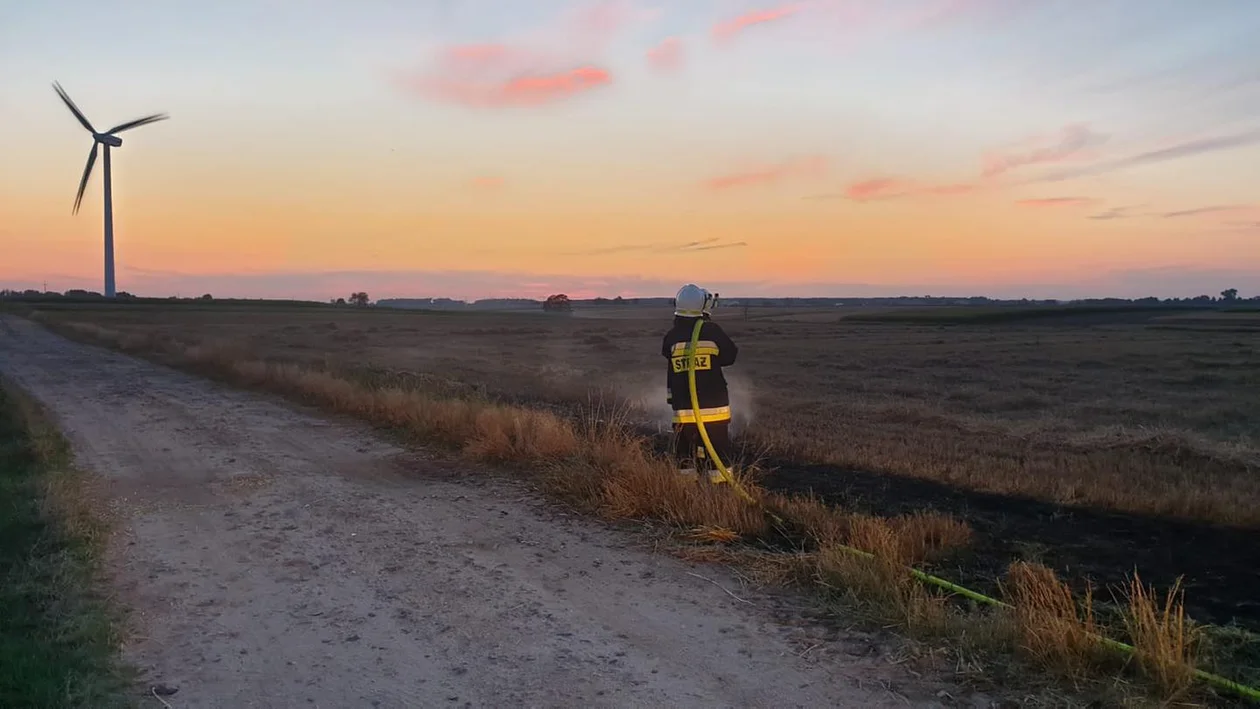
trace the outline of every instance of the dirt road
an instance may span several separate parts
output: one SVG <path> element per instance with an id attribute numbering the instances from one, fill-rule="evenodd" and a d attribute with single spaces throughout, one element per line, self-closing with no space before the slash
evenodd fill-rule
<path id="1" fill-rule="evenodd" d="M 895 707 L 932 705 L 938 687 L 910 683 L 885 661 L 851 654 L 865 642 L 859 637 L 821 638 L 815 630 L 780 627 L 767 609 L 772 599 L 746 590 L 723 572 L 634 548 L 629 536 L 557 512 L 520 485 L 493 479 L 382 441 L 354 423 L 333 422 L 263 396 L 233 390 L 140 360 L 67 341 L 24 320 L 0 316 L 0 372 L 43 402 L 64 428 L 82 466 L 103 476 L 119 526 L 109 553 L 121 601 L 135 612 L 135 633 L 124 653 L 145 672 L 146 683 L 178 690 L 163 699 L 177 709 L 197 707 Z M 692 573 L 701 574 L 738 594 L 742 601 Z"/>

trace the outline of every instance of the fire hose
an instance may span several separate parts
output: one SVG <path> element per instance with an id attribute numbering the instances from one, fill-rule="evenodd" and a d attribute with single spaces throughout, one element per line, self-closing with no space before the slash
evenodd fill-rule
<path id="1" fill-rule="evenodd" d="M 704 320 L 698 317 L 686 351 L 689 393 L 696 426 L 708 457 L 723 479 L 739 496 L 752 505 L 761 506 L 767 515 L 781 525 L 785 521 L 762 504 L 742 486 L 718 455 L 707 433 L 699 404 L 696 382 L 696 352 Z M 946 590 L 982 604 L 1008 609 L 1013 609 L 1012 605 L 906 565 L 906 570 L 917 580 Z M 1196 668 L 1193 673 L 1196 678 L 1216 687 L 1228 690 L 1254 701 L 1260 702 L 1260 690 Z M 1133 656 L 1138 651 L 1133 646 L 1096 634 L 1091 634 L 1097 643 Z M 842 544 L 836 544 L 842 550 L 864 558 L 875 559 L 875 554 Z"/>

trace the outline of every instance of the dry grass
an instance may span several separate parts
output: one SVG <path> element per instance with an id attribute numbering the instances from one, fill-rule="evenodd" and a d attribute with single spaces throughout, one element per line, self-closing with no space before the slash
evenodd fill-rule
<path id="1" fill-rule="evenodd" d="M 1165 696 L 1176 697 L 1186 694 L 1193 683 L 1196 663 L 1203 639 L 1203 632 L 1186 617 L 1178 586 L 1169 590 L 1162 605 L 1153 590 L 1144 586 L 1136 572 L 1130 582 L 1125 609 L 1125 623 L 1135 649 L 1135 658 L 1144 673 L 1156 683 Z"/>
<path id="2" fill-rule="evenodd" d="M 762 574 L 784 582 L 805 581 L 859 603 L 875 619 L 921 637 L 969 634 L 968 646 L 984 652 L 1019 651 L 1035 663 L 1076 677 L 1116 671 L 1113 659 L 1092 640 L 1097 628 L 1088 594 L 1081 602 L 1049 569 L 1028 564 L 1013 565 L 1004 584 L 1015 609 L 1008 614 L 962 610 L 916 581 L 906 567 L 938 558 L 969 543 L 972 531 L 964 523 L 939 513 L 923 513 L 890 519 L 844 512 L 809 498 L 770 493 L 745 479 L 748 490 L 759 503 L 751 506 L 724 488 L 685 481 L 625 425 L 625 409 L 574 418 L 563 413 L 470 396 L 449 396 L 444 387 L 373 385 L 340 373 L 327 360 L 310 365 L 248 357 L 248 344 L 161 332 L 116 331 L 98 324 L 52 319 L 50 325 L 63 332 L 134 352 L 160 356 L 173 363 L 290 396 L 451 446 L 473 459 L 532 469 L 553 495 L 609 519 L 640 519 L 666 522 L 692 541 L 720 544 L 762 538 L 786 531 L 802 545 L 798 552 L 763 555 L 755 563 Z M 1125 616 L 1139 650 L 1138 663 L 1155 688 L 1168 697 L 1181 695 L 1189 684 L 1188 633 L 1178 604 L 1171 601 L 1159 613 L 1136 581 Z M 788 526 L 783 531 L 764 513 L 768 508 Z M 874 555 L 853 554 L 854 548 Z"/>
<path id="3" fill-rule="evenodd" d="M 824 588 L 845 594 L 851 602 L 858 604 L 883 625 L 902 628 L 913 636 L 923 638 L 937 637 L 946 633 L 956 615 L 946 598 L 929 590 L 912 576 L 898 553 L 904 546 L 891 525 L 878 520 L 866 519 L 855 525 L 855 537 L 873 556 L 853 554 L 852 547 L 833 545 L 824 547 L 813 555 L 815 580 Z"/>
<path id="4" fill-rule="evenodd" d="M 1059 580 L 1053 571 L 1043 566 L 1017 561 L 1008 570 L 1004 587 L 1014 607 L 1012 613 L 1020 650 L 1042 665 L 1074 677 L 1082 676 L 1105 662 L 1107 652 L 1096 640 L 1100 630 L 1095 620 L 1092 592 L 1087 592 L 1081 599 L 1077 598 L 1068 585 Z"/>
<path id="5" fill-rule="evenodd" d="M 1250 395 L 1260 383 L 1260 346 L 1254 337 L 1204 321 L 1180 330 L 1133 323 L 1094 327 L 885 325 L 848 322 L 831 313 L 769 312 L 744 322 L 735 311 L 721 316 L 724 325 L 741 346 L 740 363 L 729 371 L 743 441 L 761 454 L 938 481 L 966 489 L 1246 526 L 1260 526 L 1260 432 L 1250 423 L 1260 418 L 1260 399 Z M 645 311 L 620 318 L 554 318 L 517 314 L 445 314 L 211 308 L 149 309 L 41 310 L 42 317 L 118 332 L 133 349 L 173 340 L 264 359 L 343 373 L 357 381 L 458 398 L 486 398 L 571 414 L 588 411 L 593 391 L 616 408 L 631 410 L 636 423 L 654 425 L 667 415 L 663 399 L 664 378 L 656 354 L 668 314 Z"/>

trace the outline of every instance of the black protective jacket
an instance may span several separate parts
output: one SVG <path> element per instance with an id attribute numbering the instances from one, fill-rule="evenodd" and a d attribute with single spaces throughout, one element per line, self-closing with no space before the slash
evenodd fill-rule
<path id="1" fill-rule="evenodd" d="M 719 325 L 705 317 L 697 345 L 696 378 L 697 396 L 703 422 L 730 420 L 728 385 L 721 368 L 735 364 L 738 348 Z M 670 403 L 675 413 L 674 423 L 694 422 L 688 379 L 686 350 L 689 345 L 697 318 L 676 316 L 672 327 L 663 338 L 661 353 L 667 360 L 667 381 Z"/>

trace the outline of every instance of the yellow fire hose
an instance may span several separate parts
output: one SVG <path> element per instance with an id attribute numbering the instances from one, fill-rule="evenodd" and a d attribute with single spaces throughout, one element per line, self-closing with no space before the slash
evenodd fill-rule
<path id="1" fill-rule="evenodd" d="M 698 318 L 686 351 L 687 360 L 689 393 L 696 425 L 708 456 L 724 480 L 745 500 L 756 506 L 759 502 L 735 479 L 716 452 L 708 435 L 701 415 L 696 385 L 696 350 L 704 322 L 703 318 Z M 1011 609 L 1012 605 L 911 567 L 906 567 L 910 574 L 919 581 L 936 586 L 982 604 Z M 1211 685 L 1228 690 L 1255 701 L 1260 701 L 1260 690 L 1196 668 L 1194 672 L 1195 677 Z M 1094 639 L 1104 646 L 1132 655 L 1137 651 L 1133 646 L 1095 634 Z M 872 553 L 845 545 L 836 545 L 843 551 L 867 558 L 876 558 Z M 780 524 L 784 521 L 768 509 L 767 514 Z"/>
<path id="2" fill-rule="evenodd" d="M 704 323 L 703 317 L 697 319 L 689 344 L 686 350 L 688 373 L 688 381 L 691 404 L 697 428 L 710 459 L 717 469 L 724 480 L 743 498 L 748 502 L 755 505 L 756 501 L 732 475 L 716 452 L 709 437 L 702 417 L 700 413 L 696 383 L 696 351 L 700 334 Z"/>

